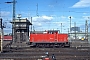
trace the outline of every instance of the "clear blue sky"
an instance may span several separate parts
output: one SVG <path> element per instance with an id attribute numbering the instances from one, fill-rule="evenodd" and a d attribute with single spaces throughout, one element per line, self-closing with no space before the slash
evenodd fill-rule
<path id="1" fill-rule="evenodd" d="M 55 29 L 59 29 L 60 31 L 61 27 L 61 22 L 63 26 L 62 29 L 63 31 L 61 32 L 67 32 L 70 25 L 70 20 L 69 18 L 71 15 L 72 23 L 71 23 L 73 28 L 74 24 L 74 22 L 76 22 L 76 26 L 81 27 L 81 30 L 84 30 L 85 28 L 85 20 L 89 20 L 88 23 L 89 25 L 90 23 L 90 18 L 87 17 L 90 17 L 90 0 L 15 0 L 17 1 L 16 6 L 16 17 L 17 15 L 17 14 L 21 14 L 22 16 L 22 18 L 28 18 L 30 21 L 30 17 L 33 17 L 33 25 L 35 30 L 44 30 Z M 6 27 L 4 30 L 6 31 L 4 32 L 11 32 L 11 28 L 12 28 L 10 23 L 9 23 L 12 19 L 12 4 L 7 4 L 3 2 L 11 1 L 10 2 L 14 0 L 1 0 L 0 3 L 0 15 L 3 19 L 4 24 L 5 23 Z M 37 8 L 37 3 L 38 5 L 38 11 Z M 7 24 L 6 24 L 5 22 L 7 22 Z M 37 16 L 38 15 L 40 16 Z"/>

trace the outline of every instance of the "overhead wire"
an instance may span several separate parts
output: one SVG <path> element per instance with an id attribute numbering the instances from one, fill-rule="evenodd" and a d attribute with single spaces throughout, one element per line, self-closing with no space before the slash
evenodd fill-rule
<path id="1" fill-rule="evenodd" d="M 84 12 L 82 11 L 83 12 L 79 11 L 53 11 L 52 9 L 52 11 L 40 10 L 38 11 L 41 12 L 48 12 L 46 13 L 51 12 L 60 12 L 67 13 L 65 12 L 70 13 L 90 13 L 90 12 L 86 11 L 88 12 Z M 82 18 L 78 16 L 79 17 L 74 17 L 77 18 Z M 37 11 L 35 10 L 29 10 L 32 11 Z M 22 17 L 26 17 L 28 16 L 24 16 Z M 9 17 L 11 17 L 10 15 Z M 58 15 L 57 17 L 59 17 Z M 43 22 L 42 20 L 41 22 Z M 45 23 L 47 23 L 46 21 Z M 11 5 L 10 4 L 10 6 L 11 6 Z M 64 14 L 63 13 L 63 15 L 64 15 Z M 34 22 L 34 21 L 33 20 L 33 22 Z M 49 22 L 50 24 L 50 21 Z M 52 23 L 52 22 L 51 21 L 51 23 Z M 81 23 L 81 22 L 80 21 L 80 23 Z"/>

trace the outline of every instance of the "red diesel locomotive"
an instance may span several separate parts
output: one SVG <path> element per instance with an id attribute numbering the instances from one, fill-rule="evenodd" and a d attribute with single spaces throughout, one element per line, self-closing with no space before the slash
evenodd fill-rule
<path id="1" fill-rule="evenodd" d="M 30 43 L 32 46 L 39 47 L 70 47 L 70 44 L 68 40 L 68 34 L 63 34 L 58 32 L 60 31 L 56 30 L 49 30 L 47 31 L 41 31 L 43 32 L 39 31 L 35 31 L 30 33 Z"/>

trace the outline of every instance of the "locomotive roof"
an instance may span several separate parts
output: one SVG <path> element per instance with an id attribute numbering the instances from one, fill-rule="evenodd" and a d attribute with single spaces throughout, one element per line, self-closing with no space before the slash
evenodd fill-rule
<path id="1" fill-rule="evenodd" d="M 29 32 L 32 33 L 42 33 L 46 31 L 31 31 L 33 32 Z"/>
<path id="2" fill-rule="evenodd" d="M 48 30 L 48 32 L 58 32 L 60 30 Z"/>
<path id="3" fill-rule="evenodd" d="M 44 31 L 32 31 L 29 33 L 40 33 L 51 32 L 58 32 L 60 30 L 46 30 Z"/>

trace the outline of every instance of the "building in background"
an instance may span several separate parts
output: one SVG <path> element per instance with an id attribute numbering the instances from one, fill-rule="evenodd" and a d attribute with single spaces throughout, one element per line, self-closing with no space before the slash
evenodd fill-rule
<path id="1" fill-rule="evenodd" d="M 73 32 L 80 32 L 80 27 L 71 27 L 70 31 Z"/>

